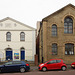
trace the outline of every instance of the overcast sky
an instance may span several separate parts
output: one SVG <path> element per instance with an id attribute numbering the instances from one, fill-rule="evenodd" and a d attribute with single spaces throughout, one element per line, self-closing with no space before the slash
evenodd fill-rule
<path id="1" fill-rule="evenodd" d="M 37 21 L 40 21 L 45 17 L 49 15 L 63 7 L 70 3 L 74 5 L 75 5 L 75 0 L 0 0 L 0 20 L 4 18 L 9 17 L 21 22 L 32 27 L 36 28 L 36 25 Z"/>

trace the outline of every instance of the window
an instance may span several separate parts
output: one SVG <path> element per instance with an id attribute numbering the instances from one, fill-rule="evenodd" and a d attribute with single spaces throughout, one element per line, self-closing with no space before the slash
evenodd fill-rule
<path id="1" fill-rule="evenodd" d="M 13 64 L 21 64 L 21 61 L 13 61 Z"/>
<path id="2" fill-rule="evenodd" d="M 20 34 L 20 41 L 25 41 L 25 34 L 26 33 L 22 32 Z"/>
<path id="3" fill-rule="evenodd" d="M 56 60 L 51 60 L 53 61 L 50 61 L 46 64 L 51 64 L 56 63 Z"/>
<path id="4" fill-rule="evenodd" d="M 62 60 L 57 60 L 57 63 L 60 63 L 61 61 Z"/>
<path id="5" fill-rule="evenodd" d="M 7 41 L 11 41 L 11 34 L 12 33 L 8 32 L 6 34 L 6 39 Z"/>
<path id="6" fill-rule="evenodd" d="M 69 17 L 68 17 L 64 19 L 64 33 L 69 33 L 69 34 L 73 33 L 73 20 Z"/>
<path id="7" fill-rule="evenodd" d="M 6 65 L 12 65 L 12 62 L 8 62 L 6 63 L 4 64 Z"/>
<path id="8" fill-rule="evenodd" d="M 52 44 L 52 55 L 57 55 L 57 44 Z"/>
<path id="9" fill-rule="evenodd" d="M 54 23 L 52 26 L 52 36 L 57 36 L 57 27 Z"/>
<path id="10" fill-rule="evenodd" d="M 69 44 L 65 44 L 65 55 L 73 55 L 74 53 L 74 44 L 67 43 Z"/>

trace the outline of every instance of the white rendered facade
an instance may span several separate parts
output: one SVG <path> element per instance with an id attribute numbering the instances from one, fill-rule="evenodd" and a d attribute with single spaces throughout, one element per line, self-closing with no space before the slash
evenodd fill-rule
<path id="1" fill-rule="evenodd" d="M 6 51 L 8 48 L 12 49 L 12 59 L 13 61 L 17 60 L 21 60 L 21 48 L 23 47 L 25 50 L 25 60 L 30 61 L 34 61 L 34 56 L 36 52 L 35 53 L 36 49 L 36 30 L 35 29 L 31 27 L 21 23 L 15 20 L 8 17 L 0 21 L 0 57 L 2 61 L 5 61 L 6 59 Z M 25 41 L 20 41 L 20 33 L 23 32 L 25 33 Z M 11 33 L 11 41 L 7 41 L 6 38 L 6 33 L 9 32 Z M 19 58 L 17 59 L 14 58 L 15 55 L 13 54 L 18 53 Z"/>

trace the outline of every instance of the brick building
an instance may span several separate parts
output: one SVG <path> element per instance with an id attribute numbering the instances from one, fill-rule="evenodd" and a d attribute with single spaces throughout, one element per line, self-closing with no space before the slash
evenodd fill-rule
<path id="1" fill-rule="evenodd" d="M 43 21 L 41 21 L 42 25 L 40 26 L 39 33 L 39 58 L 40 62 L 45 61 L 43 62 L 50 60 L 50 59 L 59 58 L 64 60 L 66 64 L 72 64 L 70 63 L 75 62 L 75 6 L 71 4 L 68 4 L 68 5 L 64 7 L 59 10 L 48 16 L 41 20 Z"/>

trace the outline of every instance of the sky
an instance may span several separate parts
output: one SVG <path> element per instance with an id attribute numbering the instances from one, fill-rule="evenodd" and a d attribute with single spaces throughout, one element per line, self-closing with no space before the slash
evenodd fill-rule
<path id="1" fill-rule="evenodd" d="M 69 4 L 70 3 L 74 5 L 75 5 L 75 0 L 0 0 L 0 20 L 5 18 L 8 17 L 12 18 L 25 24 L 34 28 L 36 28 L 37 21 L 42 21 L 42 19 L 51 14 L 65 6 Z"/>

